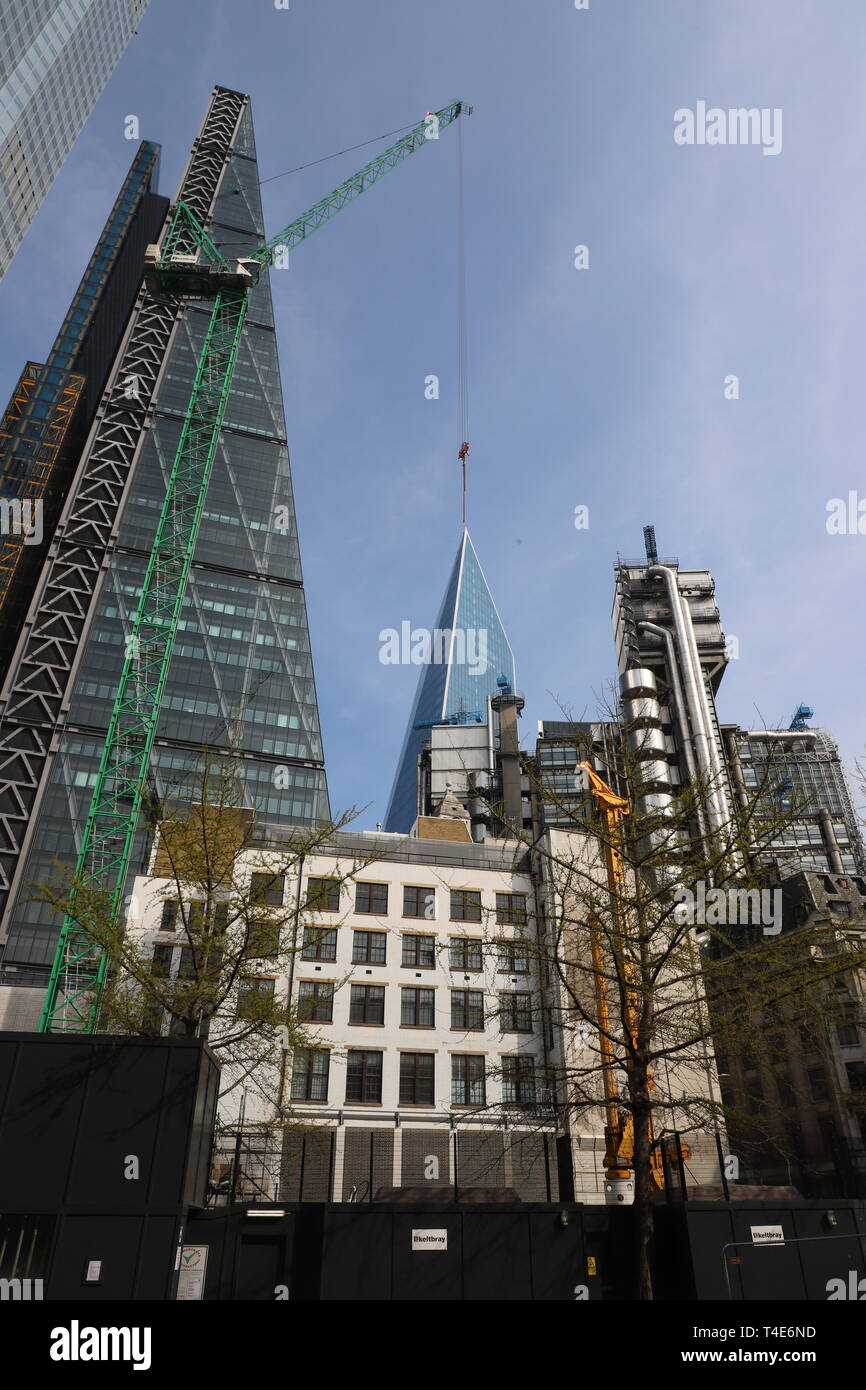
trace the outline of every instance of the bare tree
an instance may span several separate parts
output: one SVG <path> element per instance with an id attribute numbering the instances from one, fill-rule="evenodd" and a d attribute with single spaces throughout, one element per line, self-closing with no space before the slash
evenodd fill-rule
<path id="1" fill-rule="evenodd" d="M 541 910 L 529 945 L 542 981 L 541 1012 L 549 1012 L 561 1049 L 556 1101 L 564 1129 L 574 1132 L 582 1118 L 597 1130 L 603 1116 L 606 1177 L 614 1197 L 618 1183 L 632 1180 L 635 1215 L 634 1297 L 652 1298 L 650 1247 L 653 1234 L 653 1206 L 668 1152 L 689 1157 L 690 1143 L 713 1155 L 727 1123 L 713 1052 L 737 1055 L 769 1021 L 794 1014 L 821 1030 L 832 1015 L 832 983 L 866 964 L 863 924 L 813 923 L 804 928 L 784 924 L 779 880 L 770 862 L 773 844 L 802 808 L 796 798 L 778 799 L 779 768 L 769 763 L 759 784 L 707 833 L 706 808 L 714 787 L 699 779 L 660 806 L 639 793 L 646 780 L 645 762 L 625 738 L 616 737 L 615 765 L 607 773 L 628 796 L 589 793 L 577 808 L 525 763 L 536 797 L 556 810 L 568 827 L 530 836 L 516 826 L 511 833 L 533 852 Z"/>
<path id="2" fill-rule="evenodd" d="M 35 897 L 72 918 L 108 960 L 107 982 L 100 1003 L 100 1031 L 122 1034 L 162 1033 L 205 1038 L 222 1065 L 221 1095 L 250 1088 L 256 1093 L 258 1113 L 267 1113 L 269 1125 L 294 1123 L 286 1096 L 286 1071 L 291 1053 L 320 1041 L 307 1011 L 293 1003 L 289 986 L 295 956 L 302 951 L 306 934 L 316 930 L 317 903 L 301 899 L 301 879 L 306 861 L 333 843 L 335 834 L 354 819 L 354 810 L 315 828 L 287 831 L 284 843 L 263 849 L 254 841 L 255 815 L 233 757 L 207 752 L 193 790 L 180 805 L 175 798 L 149 807 L 155 846 L 151 871 L 140 892 L 127 898 L 125 918 L 113 917 L 110 894 L 92 879 L 80 878 L 58 864 L 54 879 L 36 886 Z M 351 878 L 376 857 L 373 853 L 362 861 L 355 856 L 341 877 Z"/>

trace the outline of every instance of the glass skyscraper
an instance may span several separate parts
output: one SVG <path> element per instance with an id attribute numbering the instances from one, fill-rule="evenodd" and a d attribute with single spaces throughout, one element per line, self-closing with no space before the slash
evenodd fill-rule
<path id="1" fill-rule="evenodd" d="M 837 743 L 828 731 L 809 727 L 804 720 L 786 730 L 748 730 L 724 725 L 726 749 L 735 791 L 745 805 L 759 794 L 770 804 L 770 812 L 784 821 L 776 838 L 766 848 L 763 858 L 774 860 L 783 876 L 800 870 L 841 874 L 866 874 L 866 857 L 860 828 Z"/>
<path id="2" fill-rule="evenodd" d="M 157 300 L 142 288 L 69 492 L 0 697 L 0 899 L 5 905 L 5 967 L 44 968 L 51 958 L 59 926 L 57 916 L 31 901 L 31 885 L 50 876 L 54 857 L 71 864 L 76 856 L 140 591 L 209 313 L 207 303 Z M 199 775 L 203 746 L 235 754 L 250 808 L 273 824 L 311 826 L 327 819 L 329 810 L 292 491 L 270 288 L 265 276 L 252 290 L 163 701 L 152 767 L 155 794 L 181 798 Z M 239 256 L 264 240 L 252 117 L 247 96 L 217 87 L 198 135 L 178 193 L 227 253 Z M 141 872 L 148 846 L 144 829 L 130 872 Z"/>
<path id="3" fill-rule="evenodd" d="M 515 668 L 514 657 L 468 531 L 464 530 L 435 628 L 429 636 L 429 652 L 424 651 L 423 641 L 406 632 L 405 637 L 411 648 L 430 659 L 424 661 L 400 757 L 384 827 L 389 832 L 409 832 L 417 815 L 417 778 L 418 756 L 433 724 L 488 723 L 487 699 L 502 694 L 504 685 L 515 690 Z"/>
<path id="4" fill-rule="evenodd" d="M 148 6 L 150 0 L 4 0 L 0 8 L 0 276 L 4 273 Z"/>
<path id="5" fill-rule="evenodd" d="M 159 163 L 159 146 L 143 140 L 135 151 L 131 165 L 44 364 L 27 362 L 0 421 L 0 499 L 13 499 L 32 514 L 38 508 L 38 538 L 7 531 L 0 537 L 0 681 L 5 673 L 75 466 L 92 424 L 108 374 L 137 296 L 145 247 L 158 235 L 168 208 L 168 200 L 153 191 Z"/>

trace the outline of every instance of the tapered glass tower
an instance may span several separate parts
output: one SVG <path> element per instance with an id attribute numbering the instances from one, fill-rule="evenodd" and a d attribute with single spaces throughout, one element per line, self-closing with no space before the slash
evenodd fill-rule
<path id="1" fill-rule="evenodd" d="M 60 925 L 56 915 L 31 901 L 31 884 L 49 877 L 54 856 L 71 866 L 75 861 L 152 542 L 208 319 L 209 304 L 155 299 L 142 287 L 74 477 L 0 697 L 0 899 L 4 905 L 5 965 L 44 967 L 50 960 Z M 204 747 L 235 757 L 249 807 L 275 824 L 310 826 L 328 818 L 329 811 L 295 518 L 270 287 L 266 276 L 252 291 L 164 695 L 151 770 L 152 794 L 181 800 L 199 775 Z M 178 193 L 215 240 L 237 257 L 264 240 L 251 109 L 248 96 L 217 87 L 198 135 Z M 143 825 L 130 873 L 140 872 L 149 846 Z"/>
<path id="2" fill-rule="evenodd" d="M 503 694 L 503 683 L 515 690 L 515 666 L 513 654 L 468 531 L 464 530 L 439 615 L 428 641 L 408 633 L 414 652 L 424 658 L 412 711 L 405 736 L 385 822 L 388 832 L 409 832 L 415 820 L 418 807 L 418 756 L 433 724 L 488 722 L 488 698 Z"/>

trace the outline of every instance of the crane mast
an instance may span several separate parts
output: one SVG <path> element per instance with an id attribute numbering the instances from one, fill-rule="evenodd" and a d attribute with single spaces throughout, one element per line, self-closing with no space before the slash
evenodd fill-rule
<path id="1" fill-rule="evenodd" d="M 589 922 L 591 952 L 605 1103 L 605 1193 L 610 1204 L 623 1202 L 633 1190 L 633 1165 L 634 1137 L 632 1117 L 623 1113 L 620 1107 L 607 988 L 608 981 L 601 930 L 597 919 Z M 594 770 L 589 762 L 578 763 L 576 772 L 598 807 L 604 831 L 604 853 L 610 898 L 611 938 L 614 945 L 624 993 L 624 1022 L 632 1049 L 637 1043 L 640 999 L 623 906 L 626 893 L 625 869 L 622 848 L 622 819 L 630 810 L 627 800 L 617 795 Z M 657 1188 L 664 1187 L 664 1169 L 661 1151 L 654 1140 L 651 1116 L 648 1125 L 651 1179 Z M 681 1146 L 684 1159 L 691 1156 L 687 1146 Z M 649 1091 L 655 1088 L 648 1072 Z"/>
<path id="2" fill-rule="evenodd" d="M 249 291 L 282 252 L 300 244 L 373 185 L 472 107 L 457 100 L 425 119 L 252 253 L 230 264 L 185 202 L 177 204 L 162 247 L 148 246 L 145 258 L 145 285 L 152 294 L 212 300 L 212 308 L 132 627 L 73 877 L 73 888 L 96 884 L 106 891 L 109 921 L 117 921 L 150 765 L 151 753 L 183 601 L 246 314 Z M 39 1025 L 40 1031 L 91 1033 L 96 1029 L 109 960 L 74 914 L 67 911 L 61 928 Z"/>

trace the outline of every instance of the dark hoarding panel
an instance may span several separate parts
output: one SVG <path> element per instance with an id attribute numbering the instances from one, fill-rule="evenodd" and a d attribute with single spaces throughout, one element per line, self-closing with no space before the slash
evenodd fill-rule
<path id="1" fill-rule="evenodd" d="M 205 1203 L 207 1161 L 216 1097 L 217 1065 L 200 1040 L 0 1034 L 0 1191 L 4 1210 L 22 1212 L 88 1208 L 101 1211 L 140 1211 L 146 1208 L 177 1209 Z"/>

